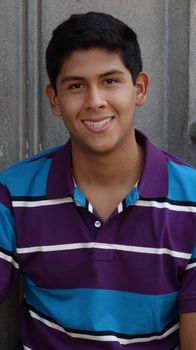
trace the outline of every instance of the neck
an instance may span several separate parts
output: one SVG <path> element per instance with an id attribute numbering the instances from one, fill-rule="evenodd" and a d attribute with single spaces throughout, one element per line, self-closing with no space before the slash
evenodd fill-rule
<path id="1" fill-rule="evenodd" d="M 130 140 L 129 146 L 123 147 L 117 151 L 106 154 L 88 153 L 76 147 L 72 143 L 73 175 L 78 187 L 82 190 L 84 184 L 89 186 L 93 186 L 113 188 L 122 184 L 125 183 L 130 185 L 130 187 L 135 185 L 139 178 L 141 174 L 143 167 L 143 151 L 141 147 L 137 144 L 135 139 L 131 142 Z"/>

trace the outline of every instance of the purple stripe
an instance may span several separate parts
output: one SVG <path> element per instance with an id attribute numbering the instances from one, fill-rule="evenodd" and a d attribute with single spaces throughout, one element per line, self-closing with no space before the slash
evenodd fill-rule
<path id="1" fill-rule="evenodd" d="M 97 219 L 84 208 L 78 207 L 72 202 L 67 204 L 30 208 L 15 208 L 17 239 L 17 247 L 24 247 L 46 245 L 62 244 L 80 242 L 87 242 L 95 240 L 96 235 L 98 231 L 94 224 Z M 87 228 L 87 224 L 86 219 L 88 216 L 89 230 Z"/>
<path id="2" fill-rule="evenodd" d="M 32 318 L 29 314 L 26 305 L 23 308 L 22 316 L 21 331 L 23 343 L 34 350 L 55 350 L 101 350 L 122 350 L 123 346 L 117 342 L 104 342 L 85 340 L 80 339 L 72 338 L 65 334 L 53 329 L 48 327 L 41 322 L 37 320 Z M 126 350 L 166 350 L 173 350 L 178 344 L 178 330 L 166 339 L 157 341 L 152 341 L 148 343 L 132 344 L 126 346 Z M 36 333 L 36 337 L 34 336 Z"/>
<path id="3" fill-rule="evenodd" d="M 79 249 L 71 251 L 42 253 L 37 253 L 21 254 L 21 265 L 23 270 L 39 287 L 46 288 L 66 289 L 73 288 L 96 288 L 118 290 L 122 290 L 130 292 L 149 294 L 161 294 L 173 292 L 180 288 L 180 280 L 183 274 L 186 263 L 183 259 L 174 258 L 166 255 L 162 256 L 158 255 L 133 253 L 117 251 L 106 251 L 98 249 Z"/>
<path id="4" fill-rule="evenodd" d="M 24 247 L 46 245 L 64 244 L 95 241 L 106 243 L 110 243 L 128 245 L 170 249 L 191 254 L 195 239 L 192 233 L 192 213 L 175 212 L 162 209 L 152 208 L 130 207 L 122 213 L 114 217 L 100 228 L 95 228 L 95 222 L 98 218 L 90 213 L 85 208 L 77 207 L 74 203 L 64 204 L 45 207 L 29 208 L 15 208 L 15 212 L 17 219 L 17 235 L 18 233 L 17 243 L 18 247 Z M 127 214 L 132 210 L 131 217 Z"/>
<path id="5" fill-rule="evenodd" d="M 11 202 L 10 199 L 10 195 L 8 191 L 5 187 L 0 184 L 0 198 L 1 204 L 3 204 L 5 206 L 12 212 Z"/>
<path id="6" fill-rule="evenodd" d="M 169 249 L 188 253 L 192 253 L 195 238 L 192 233 L 193 227 L 193 213 L 178 212 L 170 211 L 166 209 L 161 209 L 146 207 L 133 207 L 132 210 L 131 217 L 125 213 L 125 216 L 120 219 L 119 222 L 116 216 L 116 223 L 114 220 L 114 228 L 118 221 L 119 228 L 123 226 L 123 230 L 117 232 L 115 236 L 115 243 L 119 244 L 151 247 L 158 248 L 164 247 Z"/>

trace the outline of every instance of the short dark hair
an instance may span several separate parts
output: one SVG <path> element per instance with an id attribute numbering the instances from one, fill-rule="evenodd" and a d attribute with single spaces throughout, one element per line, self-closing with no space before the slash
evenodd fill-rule
<path id="1" fill-rule="evenodd" d="M 130 71 L 134 85 L 139 74 L 142 70 L 142 62 L 140 48 L 138 42 L 136 33 L 129 27 L 121 21 L 108 14 L 97 12 L 90 12 L 83 14 L 74 14 L 67 20 L 62 23 L 53 31 L 53 35 L 46 50 L 46 67 L 50 82 L 56 93 L 56 80 L 64 62 L 75 50 L 82 49 L 87 49 L 93 47 L 100 47 L 111 51 L 115 51 L 119 53 L 126 68 Z"/>

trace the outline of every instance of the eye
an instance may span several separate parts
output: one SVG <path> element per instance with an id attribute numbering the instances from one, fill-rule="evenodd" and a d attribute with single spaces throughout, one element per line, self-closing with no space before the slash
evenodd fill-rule
<path id="1" fill-rule="evenodd" d="M 112 78 L 109 78 L 105 80 L 105 83 L 108 85 L 113 85 L 117 83 L 118 81 L 117 80 Z"/>
<path id="2" fill-rule="evenodd" d="M 68 87 L 68 89 L 80 89 L 84 86 L 83 85 L 82 83 L 73 83 L 75 84 L 70 84 Z"/>

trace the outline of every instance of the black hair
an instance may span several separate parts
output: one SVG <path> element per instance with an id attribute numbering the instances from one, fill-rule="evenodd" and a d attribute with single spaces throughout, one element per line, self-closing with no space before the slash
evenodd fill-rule
<path id="1" fill-rule="evenodd" d="M 87 49 L 93 47 L 99 47 L 119 53 L 126 68 L 130 71 L 134 85 L 139 74 L 142 70 L 142 62 L 140 48 L 138 42 L 136 33 L 124 23 L 111 15 L 98 12 L 90 12 L 83 14 L 74 14 L 67 20 L 62 23 L 53 31 L 53 35 L 46 50 L 46 67 L 50 82 L 56 93 L 56 80 L 64 62 L 75 50 L 82 49 Z"/>

